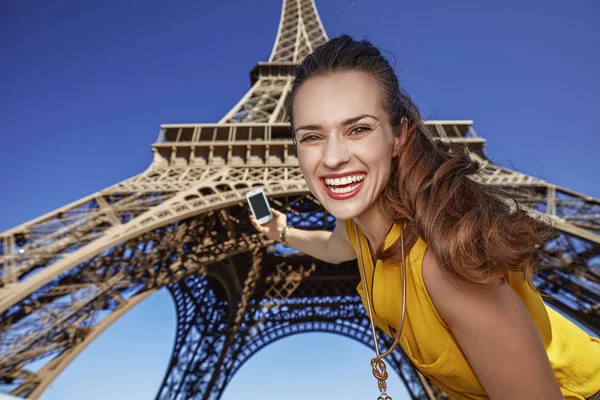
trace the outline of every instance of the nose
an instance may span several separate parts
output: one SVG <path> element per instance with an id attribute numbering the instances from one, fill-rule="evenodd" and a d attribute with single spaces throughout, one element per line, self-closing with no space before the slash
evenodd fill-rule
<path id="1" fill-rule="evenodd" d="M 344 164 L 348 162 L 350 158 L 350 152 L 347 145 L 346 141 L 334 134 L 330 134 L 327 138 L 323 149 L 322 162 L 327 168 L 331 169 L 335 169 Z"/>

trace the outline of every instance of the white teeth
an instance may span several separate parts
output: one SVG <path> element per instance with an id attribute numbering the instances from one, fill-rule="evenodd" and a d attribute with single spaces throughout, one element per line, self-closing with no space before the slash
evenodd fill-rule
<path id="1" fill-rule="evenodd" d="M 365 180 L 364 179 L 366 175 L 362 174 L 358 174 L 360 175 L 347 176 L 340 178 L 327 178 L 325 179 L 325 183 L 329 186 L 336 186 L 345 185 L 356 182 L 361 182 L 359 181 Z"/>
<path id="2" fill-rule="evenodd" d="M 329 188 L 332 192 L 337 193 L 347 193 L 357 188 L 358 186 L 359 185 L 354 185 L 352 186 L 345 187 L 343 188 L 331 187 Z"/>

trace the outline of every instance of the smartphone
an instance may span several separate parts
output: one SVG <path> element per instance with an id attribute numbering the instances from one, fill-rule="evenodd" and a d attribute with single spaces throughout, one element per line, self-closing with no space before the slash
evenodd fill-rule
<path id="1" fill-rule="evenodd" d="M 251 210 L 254 216 L 259 224 L 263 224 L 271 220 L 273 217 L 270 206 L 263 188 L 262 187 L 253 189 L 246 193 L 246 197 L 248 201 Z"/>

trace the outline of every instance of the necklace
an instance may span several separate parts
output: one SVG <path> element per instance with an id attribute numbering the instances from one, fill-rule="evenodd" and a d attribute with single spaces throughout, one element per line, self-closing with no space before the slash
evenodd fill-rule
<path id="1" fill-rule="evenodd" d="M 356 237 L 356 241 L 359 255 L 358 259 L 359 265 L 359 269 L 361 276 L 367 305 L 367 309 L 371 325 L 372 334 L 377 357 L 373 358 L 371 362 L 372 371 L 374 376 L 378 381 L 378 386 L 380 394 L 377 400 L 393 400 L 386 392 L 387 387 L 386 382 L 388 375 L 386 369 L 386 365 L 383 358 L 391 354 L 398 344 L 400 339 L 405 317 L 406 293 L 405 263 L 403 238 L 404 234 L 404 230 L 402 230 L 401 238 L 402 252 L 402 260 L 401 264 L 402 270 L 402 298 L 401 317 L 399 327 L 393 343 L 385 353 L 381 354 L 380 353 L 375 324 L 373 318 L 373 307 L 367 283 L 362 253 L 362 247 L 359 240 L 358 229 L 355 221 L 353 220 Z"/>

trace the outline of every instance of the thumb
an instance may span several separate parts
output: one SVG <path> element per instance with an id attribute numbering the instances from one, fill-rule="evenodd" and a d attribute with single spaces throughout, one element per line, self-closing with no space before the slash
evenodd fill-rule
<path id="1" fill-rule="evenodd" d="M 274 217 L 278 217 L 283 214 L 279 211 L 273 208 L 271 208 L 272 213 Z"/>

